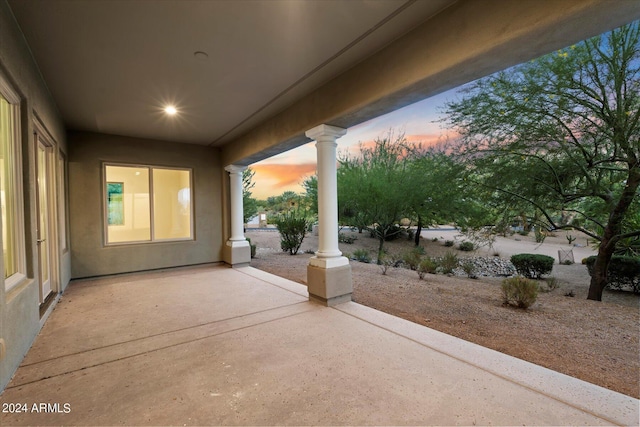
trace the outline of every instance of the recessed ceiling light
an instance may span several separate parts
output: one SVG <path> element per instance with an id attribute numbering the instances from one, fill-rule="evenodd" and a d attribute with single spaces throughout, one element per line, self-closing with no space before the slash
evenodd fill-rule
<path id="1" fill-rule="evenodd" d="M 174 106 L 170 105 L 168 106 L 166 106 L 164 110 L 166 114 L 171 115 L 175 115 L 177 112 L 176 108 Z"/>

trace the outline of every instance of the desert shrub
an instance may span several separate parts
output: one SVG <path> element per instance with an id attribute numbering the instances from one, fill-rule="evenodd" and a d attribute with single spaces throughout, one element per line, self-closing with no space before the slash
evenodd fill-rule
<path id="1" fill-rule="evenodd" d="M 455 243 L 451 240 L 445 240 L 444 245 L 447 247 L 452 247 L 454 244 Z"/>
<path id="2" fill-rule="evenodd" d="M 459 261 L 457 255 L 451 251 L 447 251 L 443 257 L 440 263 L 440 267 L 441 267 L 444 274 L 448 274 L 453 273 L 453 270 L 458 267 Z"/>
<path id="3" fill-rule="evenodd" d="M 304 213 L 295 210 L 291 210 L 278 216 L 276 222 L 276 226 L 281 236 L 281 248 L 284 252 L 288 252 L 292 255 L 296 255 L 306 234 L 309 222 Z"/>
<path id="4" fill-rule="evenodd" d="M 575 263 L 569 259 L 565 259 L 562 263 L 564 265 L 571 265 Z"/>
<path id="5" fill-rule="evenodd" d="M 413 249 L 414 250 L 407 251 L 402 254 L 402 261 L 409 269 L 413 271 L 417 270 L 421 260 L 421 254 L 419 250 Z"/>
<path id="6" fill-rule="evenodd" d="M 246 239 L 249 243 L 250 247 L 250 250 L 251 258 L 255 258 L 257 249 L 257 246 L 251 243 L 251 239 L 250 238 L 246 238 Z"/>
<path id="7" fill-rule="evenodd" d="M 433 242 L 438 242 L 439 238 L 438 240 L 438 237 L 434 237 L 430 240 Z"/>
<path id="8" fill-rule="evenodd" d="M 607 272 L 607 288 L 617 290 L 630 290 L 636 294 L 640 294 L 640 258 L 636 257 L 620 256 L 614 255 L 611 259 Z M 593 267 L 596 260 L 596 256 L 589 256 L 585 262 L 590 275 L 593 276 Z"/>
<path id="9" fill-rule="evenodd" d="M 544 255 L 536 254 L 518 254 L 511 257 L 511 261 L 519 274 L 530 279 L 540 279 L 542 275 L 550 273 L 553 270 L 554 258 Z"/>
<path id="10" fill-rule="evenodd" d="M 418 269 L 419 271 L 423 271 L 424 273 L 435 274 L 438 269 L 439 264 L 436 260 L 430 257 L 426 257 L 421 260 L 419 266 L 418 264 Z"/>
<path id="11" fill-rule="evenodd" d="M 526 309 L 536 301 L 538 292 L 538 283 L 535 281 L 521 277 L 514 277 L 503 280 L 502 285 L 502 294 L 504 303 L 520 308 Z"/>
<path id="12" fill-rule="evenodd" d="M 371 258 L 369 254 L 369 251 L 365 249 L 357 249 L 353 254 L 353 258 L 357 261 L 365 263 L 369 263 L 371 262 Z"/>
<path id="13" fill-rule="evenodd" d="M 547 233 L 540 227 L 535 227 L 534 231 L 536 244 L 537 243 L 543 243 L 547 236 Z"/>
<path id="14" fill-rule="evenodd" d="M 354 236 L 349 236 L 344 233 L 340 233 L 342 232 L 338 233 L 338 241 L 341 243 L 349 244 L 353 244 L 357 238 Z"/>
<path id="15" fill-rule="evenodd" d="M 378 264 L 380 268 L 383 275 L 386 275 L 388 268 L 391 267 L 395 266 L 396 262 L 395 258 L 385 253 L 382 253 L 379 258 L 378 260 Z"/>
<path id="16" fill-rule="evenodd" d="M 553 290 L 557 288 L 559 285 L 558 279 L 554 277 L 550 277 L 546 279 L 545 279 L 547 286 L 550 289 L 548 290 Z"/>
<path id="17" fill-rule="evenodd" d="M 517 232 L 519 233 L 518 234 L 522 236 L 528 236 L 529 232 L 528 230 L 521 230 Z"/>
<path id="18" fill-rule="evenodd" d="M 471 261 L 464 261 L 461 266 L 467 277 L 474 279 L 477 279 L 476 271 L 476 267 L 474 263 Z"/>
<path id="19" fill-rule="evenodd" d="M 420 261 L 416 270 L 420 279 L 423 279 L 426 273 L 432 274 L 436 273 L 438 267 L 438 263 L 431 258 L 427 257 Z"/>
<path id="20" fill-rule="evenodd" d="M 460 244 L 458 248 L 462 251 L 472 251 L 475 249 L 475 245 L 471 242 L 469 241 L 465 241 L 461 243 Z"/>
<path id="21" fill-rule="evenodd" d="M 419 254 L 420 255 L 424 255 L 426 254 L 426 250 L 425 249 L 423 246 L 415 246 L 412 250 Z"/>

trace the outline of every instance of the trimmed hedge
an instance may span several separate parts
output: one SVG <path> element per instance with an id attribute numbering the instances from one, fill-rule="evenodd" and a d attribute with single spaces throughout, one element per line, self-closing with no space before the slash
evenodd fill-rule
<path id="1" fill-rule="evenodd" d="M 613 255 L 610 262 L 607 273 L 607 288 L 617 290 L 631 290 L 633 293 L 640 294 L 640 258 L 636 257 L 622 256 Z M 586 259 L 586 265 L 590 276 L 593 276 L 593 267 L 597 256 L 591 256 Z"/>
<path id="2" fill-rule="evenodd" d="M 510 260 L 520 275 L 530 279 L 541 279 L 542 275 L 550 273 L 553 270 L 554 258 L 545 255 L 535 254 L 517 254 L 512 256 Z"/>

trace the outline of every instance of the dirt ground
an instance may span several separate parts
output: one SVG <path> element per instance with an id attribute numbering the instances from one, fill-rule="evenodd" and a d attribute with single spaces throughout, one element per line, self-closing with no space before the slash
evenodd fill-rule
<path id="1" fill-rule="evenodd" d="M 511 308 L 502 304 L 499 278 L 480 277 L 476 280 L 463 277 L 428 274 L 420 281 L 416 272 L 401 268 L 390 268 L 384 276 L 377 265 L 352 261 L 354 301 L 417 323 L 636 398 L 640 398 L 640 297 L 628 292 L 605 291 L 602 302 L 586 301 L 589 279 L 586 267 L 580 264 L 582 258 L 594 253 L 583 237 L 577 239 L 571 247 L 563 234 L 548 237 L 542 245 L 534 243 L 533 233 L 529 236 L 516 235 L 506 238 L 499 238 L 491 248 L 484 247 L 472 252 L 453 251 L 461 258 L 467 256 L 499 256 L 507 259 L 514 253 L 542 253 L 558 258 L 558 249 L 573 249 L 576 265 L 555 265 L 551 275 L 557 279 L 559 286 L 550 292 L 541 292 L 536 303 L 527 310 Z M 252 266 L 300 283 L 306 283 L 306 267 L 312 254 L 304 252 L 317 249 L 318 238 L 310 233 L 305 239 L 298 255 L 292 256 L 280 250 L 278 232 L 247 229 L 246 234 L 258 248 Z M 443 245 L 445 240 L 464 241 L 454 229 L 438 229 L 423 231 L 421 242 L 429 256 L 439 256 L 452 249 Z M 351 254 L 358 249 L 368 249 L 374 260 L 378 242 L 364 234 L 343 230 L 348 235 L 358 237 L 353 244 L 340 244 L 340 251 Z M 398 254 L 412 247 L 412 242 L 401 239 L 384 243 L 390 254 Z M 575 297 L 566 296 L 572 290 Z"/>

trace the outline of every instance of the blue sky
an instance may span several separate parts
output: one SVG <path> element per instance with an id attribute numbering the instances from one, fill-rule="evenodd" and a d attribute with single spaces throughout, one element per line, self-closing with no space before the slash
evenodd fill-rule
<path id="1" fill-rule="evenodd" d="M 410 142 L 421 142 L 426 145 L 431 144 L 446 137 L 446 132 L 441 123 L 436 122 L 442 115 L 439 109 L 446 101 L 456 99 L 457 88 L 438 95 L 360 124 L 356 126 L 349 128 L 346 135 L 338 139 L 338 153 L 350 152 L 355 153 L 359 144 L 372 141 L 377 137 L 383 137 L 391 128 L 396 134 L 402 131 Z M 254 164 L 250 167 L 256 172 L 254 178 L 255 186 L 252 191 L 253 198 L 262 199 L 281 194 L 285 191 L 304 192 L 301 183 L 306 177 L 315 174 L 316 156 L 315 142 L 311 142 L 302 146 Z"/>

